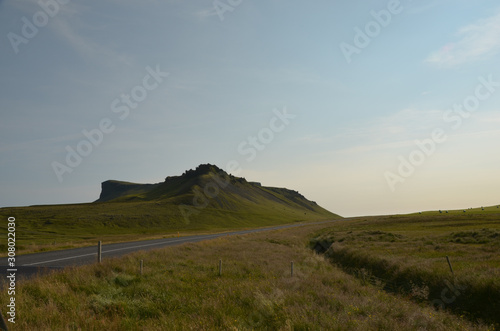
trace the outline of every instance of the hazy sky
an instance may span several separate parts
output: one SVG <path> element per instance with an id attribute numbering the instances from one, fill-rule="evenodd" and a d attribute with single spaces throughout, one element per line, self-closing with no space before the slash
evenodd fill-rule
<path id="1" fill-rule="evenodd" d="M 500 4 L 493 0 L 314 1 L 184 0 L 24 1 L 0 1 L 0 206 L 86 202 L 97 200 L 102 180 L 115 179 L 136 182 L 158 182 L 203 163 L 213 163 L 226 170 L 230 161 L 239 163 L 239 175 L 266 185 L 293 188 L 330 210 L 344 216 L 409 212 L 421 210 L 463 208 L 500 203 L 500 60 Z"/>

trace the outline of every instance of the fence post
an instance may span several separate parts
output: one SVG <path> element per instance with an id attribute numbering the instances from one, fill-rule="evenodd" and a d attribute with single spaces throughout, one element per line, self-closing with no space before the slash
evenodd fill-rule
<path id="1" fill-rule="evenodd" d="M 295 262 L 291 261 L 291 277 L 293 277 L 294 271 L 294 263 Z"/>
<path id="2" fill-rule="evenodd" d="M 98 246 L 97 259 L 98 263 L 101 263 L 102 261 L 102 242 L 100 241 L 98 242 Z"/>
<path id="3" fill-rule="evenodd" d="M 452 265 L 448 256 L 446 256 L 447 261 L 451 272 L 454 277 L 454 272 L 452 266 Z"/>

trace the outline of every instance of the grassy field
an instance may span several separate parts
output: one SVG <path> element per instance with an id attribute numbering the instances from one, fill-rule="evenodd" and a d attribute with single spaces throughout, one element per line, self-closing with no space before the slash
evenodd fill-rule
<path id="1" fill-rule="evenodd" d="M 340 222 L 337 226 L 316 232 L 310 246 L 329 248 L 325 255 L 344 270 L 374 283 L 378 281 L 381 286 L 408 296 L 418 301 L 430 301 L 436 306 L 445 307 L 472 320 L 480 318 L 500 325 L 500 211 L 495 207 L 463 211 L 433 212 L 411 215 L 363 218 L 347 222 Z M 453 270 L 452 275 L 446 256 L 450 259 Z"/>
<path id="2" fill-rule="evenodd" d="M 182 234 L 217 232 L 236 229 L 251 228 L 299 222 L 341 218 L 319 207 L 315 211 L 305 210 L 293 204 L 284 205 L 264 200 L 256 200 L 255 204 L 259 203 L 259 209 L 248 203 L 240 203 L 237 198 L 233 198 L 233 204 L 239 208 L 225 209 L 215 205 L 215 198 L 212 204 L 202 209 L 190 208 L 194 211 L 187 219 L 179 207 L 182 201 L 162 200 L 94 203 L 0 208 L 0 218 L 6 221 L 0 223 L 0 232 L 6 233 L 7 217 L 16 217 L 16 241 L 18 254 L 94 245 L 99 239 L 107 243 L 114 242 L 159 238 Z M 6 240 L 0 240 L 0 255 L 6 256 Z M 182 197 L 189 204 L 191 196 Z"/>
<path id="3" fill-rule="evenodd" d="M 74 268 L 17 284 L 17 320 L 13 330 L 253 330 L 494 330 L 493 326 L 473 322 L 463 317 L 432 308 L 429 302 L 415 302 L 405 295 L 391 294 L 352 275 L 311 250 L 310 243 L 320 237 L 340 237 L 385 226 L 381 231 L 387 231 L 402 220 L 388 217 L 369 220 L 346 221 L 233 237 L 133 254 L 123 258 L 104 260 L 102 264 Z M 426 225 L 437 225 L 443 221 L 430 222 L 434 216 L 428 215 L 428 222 L 416 217 L 414 222 L 407 221 L 407 232 L 401 236 L 411 237 L 412 228 L 425 230 Z M 374 234 L 373 246 L 386 246 L 378 238 L 381 234 Z M 372 242 L 363 240 L 353 245 L 367 249 Z M 8 299 L 3 291 L 0 297 L 0 306 L 5 307 Z M 139 260 L 144 260 L 144 274 L 139 274 Z M 218 273 L 219 260 L 223 260 L 222 277 Z M 440 231 L 433 240 L 437 241 L 446 231 Z M 290 262 L 294 261 L 294 275 L 291 277 Z M 380 252 L 386 256 L 382 247 L 378 247 Z M 492 229 L 494 221 L 487 226 Z M 443 238 L 439 244 L 445 246 Z M 404 232 L 404 225 L 399 231 Z"/>

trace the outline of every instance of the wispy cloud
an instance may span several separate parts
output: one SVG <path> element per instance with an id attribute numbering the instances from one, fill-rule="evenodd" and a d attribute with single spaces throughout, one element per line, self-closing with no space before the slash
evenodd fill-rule
<path id="1" fill-rule="evenodd" d="M 368 144 L 358 145 L 334 151 L 335 153 L 350 154 L 357 154 L 371 152 L 375 151 L 392 150 L 410 147 L 415 145 L 414 140 L 403 140 L 399 141 L 377 144 L 372 144 L 366 143 Z"/>
<path id="2" fill-rule="evenodd" d="M 205 9 L 199 10 L 194 13 L 195 16 L 201 19 L 208 18 L 206 17 L 211 17 L 217 15 L 217 13 L 215 9 L 211 8 L 209 9 Z"/>
<path id="3" fill-rule="evenodd" d="M 74 140 L 81 137 L 80 133 L 74 134 L 62 136 L 39 139 L 28 141 L 21 142 L 13 144 L 0 143 L 0 153 L 7 152 L 14 152 L 24 150 L 34 150 L 39 149 L 43 146 L 50 144 L 58 144 L 69 141 Z"/>
<path id="4" fill-rule="evenodd" d="M 489 111 L 491 112 L 486 112 L 484 113 L 480 116 L 476 116 L 476 119 L 477 117 L 479 124 L 480 122 L 483 127 L 486 124 L 495 125 L 493 126 L 498 126 L 498 123 L 500 123 L 500 115 L 498 111 Z"/>
<path id="5" fill-rule="evenodd" d="M 415 139 L 419 140 L 428 138 L 433 129 L 441 128 L 444 123 L 442 117 L 442 111 L 438 110 L 417 111 L 410 109 L 406 109 L 387 117 L 370 127 L 370 134 L 359 144 L 336 151 L 336 153 L 358 153 L 374 151 L 392 150 L 410 147 L 415 145 Z M 474 118 L 471 118 L 468 128 L 457 132 L 445 132 L 451 139 L 466 139 L 469 137 L 483 138 L 482 147 L 492 143 L 498 145 L 496 137 L 500 134 L 500 130 L 497 128 L 500 121 L 500 115 L 496 112 L 474 114 Z"/>
<path id="6" fill-rule="evenodd" d="M 307 135 L 297 138 L 294 142 L 298 144 L 309 145 L 317 145 L 322 144 L 329 145 L 331 149 L 328 153 L 335 151 L 335 153 L 359 153 L 372 151 L 389 150 L 403 148 L 414 145 L 414 140 L 428 137 L 431 131 L 442 124 L 442 111 L 438 110 L 419 110 L 407 108 L 395 113 L 366 122 L 360 123 L 354 127 L 342 129 L 331 135 L 327 136 L 317 134 Z"/>
<path id="7" fill-rule="evenodd" d="M 129 56 L 116 52 L 110 47 L 96 42 L 85 37 L 83 33 L 76 31 L 74 21 L 70 24 L 68 17 L 57 16 L 54 20 L 53 26 L 55 33 L 83 58 L 90 61 L 104 61 L 104 64 L 110 66 L 117 63 L 127 66 L 131 66 L 132 62 Z M 86 27 L 80 27 L 82 30 Z"/>
<path id="8" fill-rule="evenodd" d="M 437 6 L 441 4 L 443 2 L 440 0 L 436 0 L 425 4 L 420 3 L 416 1 L 409 4 L 409 8 L 406 10 L 404 10 L 408 13 L 413 14 L 421 14 L 430 10 L 432 10 Z"/>
<path id="9" fill-rule="evenodd" d="M 451 42 L 445 45 L 438 50 L 431 53 L 425 61 L 431 64 L 446 68 L 455 67 L 465 63 L 489 58 L 496 54 L 500 51 L 500 13 L 491 17 L 480 20 L 473 24 L 465 26 L 458 31 L 458 35 L 461 39 L 455 42 Z"/>

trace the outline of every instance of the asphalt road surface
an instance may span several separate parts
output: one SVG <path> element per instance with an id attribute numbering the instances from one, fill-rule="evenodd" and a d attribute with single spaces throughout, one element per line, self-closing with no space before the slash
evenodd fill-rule
<path id="1" fill-rule="evenodd" d="M 97 261 L 97 243 L 95 246 L 30 254 L 16 256 L 16 278 L 28 278 L 36 274 L 59 269 L 69 266 L 76 266 L 94 263 Z M 102 259 L 113 257 L 118 257 L 138 251 L 155 249 L 159 248 L 187 243 L 192 243 L 228 236 L 252 233 L 289 228 L 306 225 L 333 222 L 328 220 L 327 222 L 309 223 L 304 223 L 247 230 L 201 235 L 195 235 L 176 238 L 171 238 L 130 242 L 109 244 L 102 245 Z M 0 274 L 8 274 L 7 257 L 2 257 L 0 260 Z"/>

